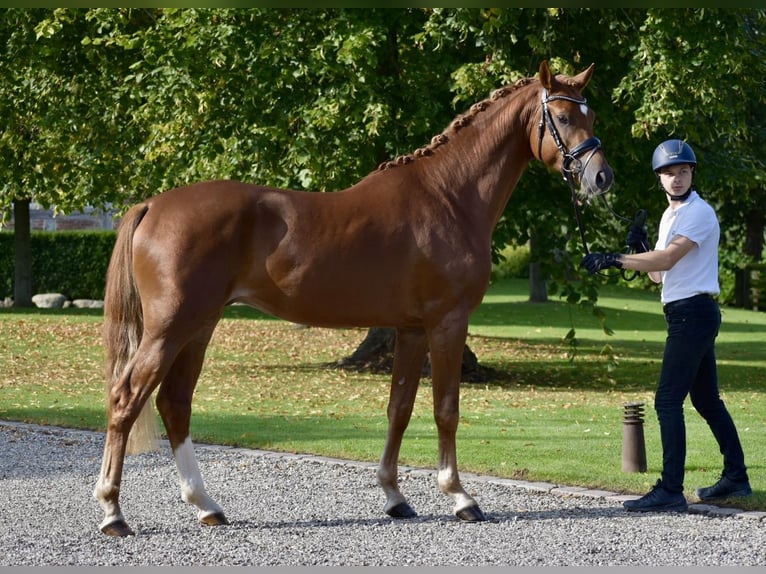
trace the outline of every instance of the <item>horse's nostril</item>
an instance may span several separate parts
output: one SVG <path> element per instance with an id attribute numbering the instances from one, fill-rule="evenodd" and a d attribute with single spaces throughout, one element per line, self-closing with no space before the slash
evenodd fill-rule
<path id="1" fill-rule="evenodd" d="M 613 180 L 613 173 L 609 170 L 603 170 L 599 171 L 596 177 L 596 183 L 599 189 L 603 191 L 607 191 L 611 187 Z"/>

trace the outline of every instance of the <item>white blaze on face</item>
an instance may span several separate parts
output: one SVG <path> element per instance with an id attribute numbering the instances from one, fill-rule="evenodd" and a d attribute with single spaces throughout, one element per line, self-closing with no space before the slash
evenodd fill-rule
<path id="1" fill-rule="evenodd" d="M 587 117 L 588 111 L 588 106 L 585 104 L 580 104 L 580 109 L 583 115 Z"/>

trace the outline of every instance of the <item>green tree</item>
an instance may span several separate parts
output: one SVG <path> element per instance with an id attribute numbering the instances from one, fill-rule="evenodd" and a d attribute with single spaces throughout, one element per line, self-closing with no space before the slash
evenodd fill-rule
<path id="1" fill-rule="evenodd" d="M 86 40 L 92 46 L 122 46 L 134 53 L 129 72 L 116 89 L 132 102 L 131 119 L 144 129 L 139 158 L 133 166 L 133 183 L 144 187 L 136 194 L 146 196 L 189 181 L 221 177 L 244 179 L 270 185 L 320 191 L 332 191 L 350 185 L 377 167 L 382 160 L 421 145 L 448 121 L 445 103 L 449 101 L 449 85 L 436 57 L 408 40 L 424 19 L 423 11 L 369 9 L 365 10 L 171 9 L 154 12 L 151 26 L 145 29 L 121 27 L 124 11 L 102 9 L 89 12 L 89 17 L 98 22 L 101 32 Z"/>
<path id="2" fill-rule="evenodd" d="M 643 206 L 656 218 L 663 205 L 648 164 L 653 147 L 670 133 L 686 136 L 701 154 L 700 180 L 732 234 L 726 252 L 741 253 L 744 236 L 755 251 L 763 240 L 761 203 L 763 125 L 763 10 L 550 8 L 546 9 L 97 9 L 6 9 L 1 12 L 0 108 L 6 121 L 0 133 L 0 209 L 6 217 L 15 201 L 20 211 L 31 198 L 64 212 L 88 205 L 127 204 L 174 186 L 202 179 L 237 178 L 270 185 L 328 192 L 350 185 L 374 169 L 379 162 L 422 146 L 454 117 L 498 86 L 535 73 L 541 59 L 548 59 L 557 71 L 572 73 L 595 61 L 597 70 L 585 96 L 598 115 L 596 130 L 618 178 L 609 199 L 615 211 L 629 217 Z M 517 188 L 495 233 L 495 252 L 508 243 L 525 244 L 533 234 L 541 269 L 570 300 L 595 300 L 597 281 L 570 282 L 582 251 L 567 188 L 559 174 L 550 173 L 534 161 Z M 593 249 L 617 249 L 622 243 L 626 226 L 599 201 L 584 209 L 586 236 Z M 751 222 L 743 234 L 742 221 Z"/>
<path id="3" fill-rule="evenodd" d="M 114 62 L 105 61 L 106 56 L 81 43 L 91 25 L 84 17 L 84 11 L 5 9 L 0 12 L 0 36 L 4 48 L 0 54 L 0 111 L 5 121 L 0 134 L 0 211 L 5 219 L 12 205 L 15 217 L 15 266 L 14 299 L 16 305 L 31 305 L 31 251 L 29 245 L 29 205 L 31 200 L 64 213 L 81 208 L 88 204 L 99 206 L 120 198 L 119 173 L 125 169 L 122 145 L 129 147 L 127 134 L 118 115 L 119 103 L 114 100 L 113 82 L 119 82 L 119 69 Z"/>

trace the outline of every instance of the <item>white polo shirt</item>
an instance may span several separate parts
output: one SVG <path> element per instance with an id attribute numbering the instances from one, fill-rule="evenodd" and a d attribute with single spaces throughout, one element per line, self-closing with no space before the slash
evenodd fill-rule
<path id="1" fill-rule="evenodd" d="M 673 238 L 680 235 L 697 244 L 669 270 L 662 272 L 662 285 L 661 300 L 663 304 L 668 303 L 703 293 L 718 295 L 720 291 L 718 279 L 718 247 L 720 236 L 720 229 L 716 214 L 712 207 L 699 196 L 696 191 L 692 191 L 688 199 L 674 210 L 669 206 L 664 212 L 660 223 L 658 239 L 655 250 L 664 250 Z"/>

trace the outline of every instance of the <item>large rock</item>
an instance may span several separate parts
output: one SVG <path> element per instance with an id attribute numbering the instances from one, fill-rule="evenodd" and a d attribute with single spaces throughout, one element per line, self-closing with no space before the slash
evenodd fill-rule
<path id="1" fill-rule="evenodd" d="M 88 299 L 76 299 L 72 301 L 72 306 L 78 308 L 86 308 L 90 309 L 103 308 L 104 306 L 104 300 Z"/>
<path id="2" fill-rule="evenodd" d="M 43 293 L 41 294 L 37 294 L 32 297 L 32 302 L 39 308 L 53 308 L 58 309 L 63 308 L 67 299 L 65 295 L 58 293 Z"/>

